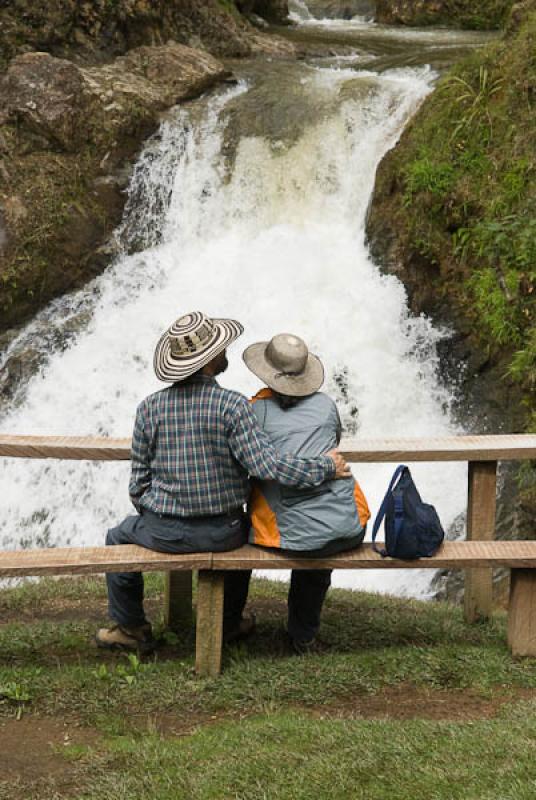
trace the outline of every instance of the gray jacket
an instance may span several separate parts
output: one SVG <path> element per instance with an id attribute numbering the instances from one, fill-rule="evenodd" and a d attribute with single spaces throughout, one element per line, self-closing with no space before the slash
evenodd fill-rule
<path id="1" fill-rule="evenodd" d="M 251 520 L 250 543 L 296 551 L 306 551 L 320 549 L 335 540 L 355 537 L 362 532 L 370 515 L 367 503 L 357 482 L 353 479 L 330 480 L 314 488 L 301 489 L 283 486 L 273 481 L 253 481 L 250 508 Z M 253 400 L 253 409 L 262 428 L 267 432 L 280 455 L 293 454 L 303 457 L 316 457 L 337 446 L 341 433 L 341 424 L 336 406 L 331 398 L 320 392 L 302 399 L 297 405 L 283 411 L 269 390 L 262 390 Z"/>

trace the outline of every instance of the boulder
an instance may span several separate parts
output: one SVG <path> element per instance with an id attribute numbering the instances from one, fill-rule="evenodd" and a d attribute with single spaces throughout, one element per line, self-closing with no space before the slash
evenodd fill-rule
<path id="1" fill-rule="evenodd" d="M 75 150 L 81 146 L 84 136 L 84 127 L 81 123 L 87 113 L 88 105 L 84 92 L 84 79 L 80 70 L 73 64 L 67 60 L 55 58 L 46 53 L 34 52 L 19 56 L 12 61 L 6 74 L 0 83 L 0 104 L 3 109 L 5 119 L 41 135 L 47 140 L 67 150 Z"/>
<path id="2" fill-rule="evenodd" d="M 28 53 L 14 58 L 0 85 L 0 100 L 5 120 L 38 135 L 43 140 L 67 152 L 75 152 L 88 143 L 105 146 L 111 145 L 118 137 L 145 123 L 155 123 L 158 112 L 180 101 L 197 95 L 228 74 L 220 62 L 205 52 L 172 42 L 158 47 L 139 47 L 105 66 L 82 68 L 64 59 L 56 58 L 46 53 Z"/>
<path id="3" fill-rule="evenodd" d="M 187 98 L 195 97 L 229 74 L 224 66 L 207 52 L 173 42 L 155 47 L 141 46 L 103 66 L 84 67 L 46 53 L 25 53 L 13 59 L 0 85 L 0 332 L 28 317 L 49 300 L 90 280 L 107 265 L 102 247 L 121 218 L 130 165 L 144 139 L 157 128 L 162 111 Z"/>

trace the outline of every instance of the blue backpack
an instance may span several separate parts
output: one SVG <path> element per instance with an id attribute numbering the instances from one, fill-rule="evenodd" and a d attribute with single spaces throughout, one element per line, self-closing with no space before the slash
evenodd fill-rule
<path id="1" fill-rule="evenodd" d="M 444 532 L 434 506 L 422 502 L 408 467 L 401 464 L 395 471 L 374 523 L 372 535 L 373 549 L 381 555 L 401 559 L 413 559 L 433 556 L 443 542 Z M 378 531 L 385 516 L 385 549 L 379 548 L 375 542 Z"/>

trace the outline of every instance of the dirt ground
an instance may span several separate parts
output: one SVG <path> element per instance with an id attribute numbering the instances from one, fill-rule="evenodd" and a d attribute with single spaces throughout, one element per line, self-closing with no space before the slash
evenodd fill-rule
<path id="1" fill-rule="evenodd" d="M 0 718 L 0 775 L 2 780 L 23 786 L 52 778 L 62 786 L 71 787 L 76 770 L 76 762 L 65 758 L 61 751 L 74 746 L 99 750 L 101 735 L 96 730 L 83 726 L 75 719 L 65 720 L 28 714 L 19 719 L 11 718 Z M 462 722 L 495 717 L 505 704 L 536 697 L 536 692 L 531 690 L 511 690 L 483 697 L 473 690 L 458 690 L 440 691 L 403 685 L 385 689 L 375 694 L 346 698 L 337 704 L 322 705 L 307 710 L 319 719 L 420 719 Z M 186 725 L 184 719 L 168 711 L 162 714 L 138 715 L 132 721 L 134 728 L 170 737 L 192 735 L 199 727 L 214 724 L 229 717 L 225 714 L 193 714 Z"/>

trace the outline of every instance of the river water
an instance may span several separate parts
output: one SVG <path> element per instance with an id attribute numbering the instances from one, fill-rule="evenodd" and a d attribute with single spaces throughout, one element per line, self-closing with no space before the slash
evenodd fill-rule
<path id="1" fill-rule="evenodd" d="M 168 113 L 157 135 L 148 142 L 133 173 L 125 217 L 115 236 L 123 251 L 106 272 L 85 289 L 55 302 L 26 327 L 10 351 L 27 341 L 47 352 L 47 360 L 0 422 L 4 433 L 130 436 L 136 403 L 160 386 L 152 372 L 152 352 L 162 330 L 183 312 L 199 308 L 210 315 L 237 317 L 245 326 L 245 335 L 229 350 L 230 366 L 220 382 L 250 395 L 260 387 L 239 358 L 244 347 L 284 330 L 302 336 L 326 364 L 326 390 L 336 398 L 348 435 L 368 437 L 445 435 L 456 431 L 450 416 L 451 392 L 438 381 L 436 343 L 449 332 L 438 330 L 426 318 L 409 316 L 404 288 L 395 277 L 381 275 L 368 254 L 363 228 L 378 163 L 433 86 L 439 68 L 485 40 L 481 35 L 440 31 L 402 31 L 373 25 L 363 18 L 318 20 L 301 0 L 291 6 L 295 27 L 287 32 L 307 53 L 301 61 L 251 61 L 232 64 L 239 82 Z M 106 529 L 130 511 L 127 490 L 129 465 L 4 459 L 0 464 L 0 547 L 102 543 Z M 413 473 L 425 500 L 435 504 L 447 529 L 465 508 L 466 477 L 463 464 L 416 465 Z M 333 584 L 424 597 L 431 594 L 429 571 L 336 573 Z M 377 509 L 394 465 L 354 465 L 373 512 Z M 66 334 L 82 316 L 85 321 L 74 336 Z"/>

